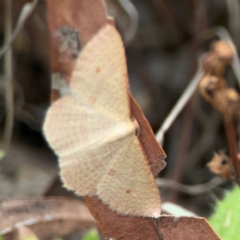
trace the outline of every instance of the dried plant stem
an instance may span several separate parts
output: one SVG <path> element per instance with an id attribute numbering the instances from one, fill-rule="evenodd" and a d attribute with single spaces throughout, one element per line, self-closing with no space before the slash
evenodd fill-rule
<path id="1" fill-rule="evenodd" d="M 178 40 L 182 40 L 186 34 L 186 30 L 184 25 L 182 24 L 181 23 L 176 15 L 173 10 L 169 1 L 165 0 L 152 0 L 153 5 L 155 10 L 157 11 L 158 15 L 164 18 L 165 18 L 166 22 L 168 23 L 169 29 L 173 35 Z"/>
<path id="2" fill-rule="evenodd" d="M 4 131 L 3 136 L 3 146 L 1 155 L 4 156 L 9 147 L 12 135 L 13 128 L 14 122 L 14 113 L 13 90 L 13 82 L 12 51 L 12 46 L 11 48 L 12 43 L 15 39 L 18 34 L 22 29 L 27 19 L 30 15 L 37 4 L 38 0 L 35 0 L 31 3 L 26 3 L 23 7 L 15 28 L 12 33 L 12 0 L 5 0 L 5 35 L 4 33 L 5 39 L 5 43 L 0 50 L 0 57 L 5 54 L 4 60 L 4 64 L 5 70 L 4 68 L 5 82 L 5 106 L 6 114 Z"/>
<path id="3" fill-rule="evenodd" d="M 220 124 L 222 121 L 221 115 L 217 112 L 213 111 L 210 116 L 208 121 L 207 121 L 202 134 L 199 140 L 195 143 L 193 147 L 188 154 L 187 159 L 188 159 L 188 163 L 185 167 L 185 172 L 186 172 L 190 171 L 197 162 L 199 162 L 202 157 L 208 149 L 209 148 L 211 148 L 214 142 L 214 138 L 219 128 Z"/>
<path id="4" fill-rule="evenodd" d="M 238 44 L 239 39 L 240 35 L 240 5 L 238 0 L 226 0 L 227 9 L 228 9 L 229 27 L 231 35 L 232 35 L 236 45 L 237 44 Z M 238 46 L 239 48 L 239 45 Z"/>
<path id="5" fill-rule="evenodd" d="M 33 2 L 31 3 L 25 3 L 23 7 L 22 8 L 21 12 L 14 30 L 13 31 L 11 35 L 8 39 L 0 49 L 0 57 L 2 57 L 5 52 L 10 48 L 12 43 L 15 39 L 19 33 L 22 29 L 26 21 L 31 14 L 35 7 L 38 1 L 39 0 L 33 0 Z"/>
<path id="6" fill-rule="evenodd" d="M 237 152 L 237 143 L 236 138 L 234 125 L 233 120 L 225 117 L 224 121 L 225 125 L 225 126 L 227 137 L 229 148 L 230 156 L 232 160 L 232 162 L 235 172 L 236 177 L 236 181 L 240 186 L 240 166 L 238 161 Z"/>
<path id="7" fill-rule="evenodd" d="M 193 113 L 191 104 L 188 104 L 184 110 L 183 113 L 182 123 L 180 137 L 181 141 L 180 141 L 178 146 L 177 153 L 172 176 L 172 179 L 177 182 L 181 182 L 183 177 L 184 169 L 187 159 L 187 154 L 189 150 L 190 140 L 191 140 L 191 136 L 193 121 Z M 167 197 L 168 201 L 172 202 L 176 202 L 177 200 L 179 191 L 176 189 L 171 189 L 169 192 Z"/>
<path id="8" fill-rule="evenodd" d="M 235 75 L 237 79 L 239 86 L 240 84 L 240 63 L 239 58 L 237 53 L 235 54 L 234 52 L 234 55 L 233 60 L 231 65 Z"/>
<path id="9" fill-rule="evenodd" d="M 218 28 L 217 29 L 217 33 L 220 38 L 226 40 L 232 49 L 234 54 L 233 57 L 233 59 L 231 65 L 238 82 L 239 86 L 240 84 L 240 62 L 239 58 L 238 53 L 235 46 L 233 41 L 228 32 L 225 28 L 220 27 Z"/>
<path id="10" fill-rule="evenodd" d="M 126 32 L 125 33 L 125 45 L 127 46 L 133 39 L 136 34 L 138 26 L 139 21 L 139 17 L 138 12 L 136 8 L 133 3 L 129 0 L 118 0 L 119 3 L 127 14 L 129 19 L 129 26 Z"/>
<path id="11" fill-rule="evenodd" d="M 225 40 L 230 46 L 234 54 L 233 55 L 233 60 L 231 64 L 232 68 L 237 79 L 239 86 L 240 84 L 240 63 L 239 56 L 233 41 L 228 31 L 223 27 L 217 27 L 206 30 L 199 35 L 200 41 L 211 38 L 217 35 L 220 39 Z"/>
<path id="12" fill-rule="evenodd" d="M 6 110 L 5 124 L 3 136 L 3 152 L 2 154 L 4 155 L 8 148 L 10 143 L 12 134 L 14 117 L 13 95 L 13 85 L 12 80 L 13 82 L 12 55 L 12 51 L 11 46 L 9 46 L 8 51 L 6 51 L 4 59 L 4 63 L 5 85 L 5 90 L 6 88 L 5 95 L 5 112 Z M 5 42 L 7 42 L 11 39 L 12 29 L 12 1 L 10 0 L 5 0 L 5 16 L 4 20 L 5 30 L 4 34 L 5 38 Z"/>
<path id="13" fill-rule="evenodd" d="M 195 75 L 175 105 L 169 114 L 165 119 L 163 123 L 160 128 L 156 134 L 156 137 L 157 141 L 161 143 L 161 145 L 163 145 L 164 139 L 164 135 L 167 130 L 168 130 L 179 114 L 193 95 L 197 88 L 197 86 L 204 73 L 201 67 L 199 67 Z"/>
<path id="14" fill-rule="evenodd" d="M 156 181 L 159 188 L 174 188 L 178 190 L 179 191 L 186 193 L 190 195 L 197 195 L 202 194 L 206 192 L 208 192 L 215 188 L 221 184 L 227 180 L 225 180 L 219 177 L 215 177 L 208 182 L 203 184 L 199 184 L 190 186 L 178 183 L 178 182 L 168 179 L 158 178 Z"/>
<path id="15" fill-rule="evenodd" d="M 186 104 L 192 96 L 195 91 L 197 87 L 197 85 L 204 73 L 204 71 L 199 66 L 199 68 L 192 80 L 183 93 L 173 108 L 170 113 L 165 119 L 163 123 L 160 128 L 156 134 L 156 138 L 158 142 L 160 142 L 163 146 L 165 132 L 167 131 L 175 120 L 176 118 L 185 106 Z M 221 39 L 222 39 L 228 42 L 228 43 L 232 49 L 234 54 L 233 56 L 232 67 L 239 84 L 240 86 L 240 62 L 239 57 L 234 44 L 228 32 L 225 28 L 221 27 L 215 27 L 217 28 L 210 29 L 205 31 L 199 35 L 200 39 L 204 38 L 204 39 L 212 37 L 216 35 Z"/>

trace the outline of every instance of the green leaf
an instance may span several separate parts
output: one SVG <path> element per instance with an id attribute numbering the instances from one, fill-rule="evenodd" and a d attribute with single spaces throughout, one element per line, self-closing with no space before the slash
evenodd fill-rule
<path id="1" fill-rule="evenodd" d="M 216 211 L 214 213 L 210 218 L 209 221 L 214 230 L 218 233 L 222 240 L 235 240 L 239 239 L 239 234 L 240 212 L 240 190 L 238 186 L 236 186 L 232 191 L 228 192 L 223 200 L 218 202 L 216 207 Z"/>
<path id="2" fill-rule="evenodd" d="M 83 240 L 100 240 L 98 233 L 96 229 L 94 229 L 90 230 L 84 237 Z"/>

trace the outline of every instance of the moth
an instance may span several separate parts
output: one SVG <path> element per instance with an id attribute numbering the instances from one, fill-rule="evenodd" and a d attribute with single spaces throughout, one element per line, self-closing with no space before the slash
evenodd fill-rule
<path id="1" fill-rule="evenodd" d="M 43 128 L 44 134 L 49 144 L 59 158 L 60 174 L 65 187 L 81 196 L 96 196 L 111 209 L 119 214 L 124 215 L 159 218 L 161 207 L 159 191 L 154 178 L 136 134 L 139 129 L 138 122 L 130 117 L 128 94 L 129 89 L 125 53 L 121 38 L 115 27 L 107 24 L 85 45 L 77 59 L 69 82 L 70 94 L 61 98 L 52 104 L 47 113 Z"/>

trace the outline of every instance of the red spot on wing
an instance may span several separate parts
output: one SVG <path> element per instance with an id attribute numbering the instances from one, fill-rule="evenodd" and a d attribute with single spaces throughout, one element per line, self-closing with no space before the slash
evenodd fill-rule
<path id="1" fill-rule="evenodd" d="M 96 98 L 92 96 L 89 98 L 89 103 L 92 104 L 94 104 L 96 102 Z"/>
<path id="2" fill-rule="evenodd" d="M 102 72 L 100 71 L 102 70 L 98 67 L 99 68 L 96 68 L 95 72 L 98 73 Z"/>
<path id="3" fill-rule="evenodd" d="M 112 176 L 117 172 L 113 169 L 110 169 L 108 173 L 108 175 Z"/>
<path id="4" fill-rule="evenodd" d="M 124 72 L 123 77 L 128 79 L 128 75 L 129 74 L 125 73 Z"/>

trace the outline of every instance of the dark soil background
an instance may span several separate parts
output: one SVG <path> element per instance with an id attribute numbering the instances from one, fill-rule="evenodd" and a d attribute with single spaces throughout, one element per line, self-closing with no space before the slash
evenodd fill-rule
<path id="1" fill-rule="evenodd" d="M 135 8 L 128 11 L 120 4 L 125 1 L 108 0 L 108 11 L 115 16 L 117 26 L 125 42 L 131 91 L 142 108 L 154 131 L 157 131 L 195 73 L 199 56 L 208 50 L 213 39 L 199 41 L 199 35 L 208 29 L 218 26 L 223 26 L 229 31 L 238 50 L 240 43 L 240 14 L 239 1 L 213 0 L 133 0 Z M 36 9 L 13 44 L 14 58 L 14 91 L 15 119 L 14 130 L 10 149 L 0 163 L 0 197 L 22 197 L 52 195 L 70 196 L 72 194 L 61 188 L 61 184 L 58 178 L 58 172 L 57 159 L 49 148 L 43 137 L 41 128 L 46 110 L 50 103 L 50 60 L 48 28 L 46 24 L 46 10 L 45 1 L 39 1 Z M 206 163 L 211 159 L 213 152 L 222 149 L 227 149 L 226 138 L 221 116 L 196 92 L 193 97 L 166 134 L 163 147 L 167 154 L 167 166 L 160 174 L 160 178 L 173 179 L 185 185 L 193 185 L 205 183 L 211 180 L 215 176 L 206 168 Z M 223 184 L 208 192 L 193 196 L 170 188 L 161 189 L 162 199 L 174 202 L 202 216 L 208 217 L 214 209 L 216 199 L 221 198 L 226 190 L 232 187 L 232 182 L 224 182 Z M 4 85 L 3 60 L 0 58 L 0 110 L 1 132 L 4 128 L 5 111 L 4 104 Z M 13 0 L 13 21 L 15 26 L 22 5 L 27 1 L 21 0 Z M 0 0 L 0 42 L 3 43 L 4 13 L 4 1 Z M 237 86 L 236 79 L 230 67 L 225 75 L 230 86 Z M 234 8 L 233 3 L 237 3 Z"/>

